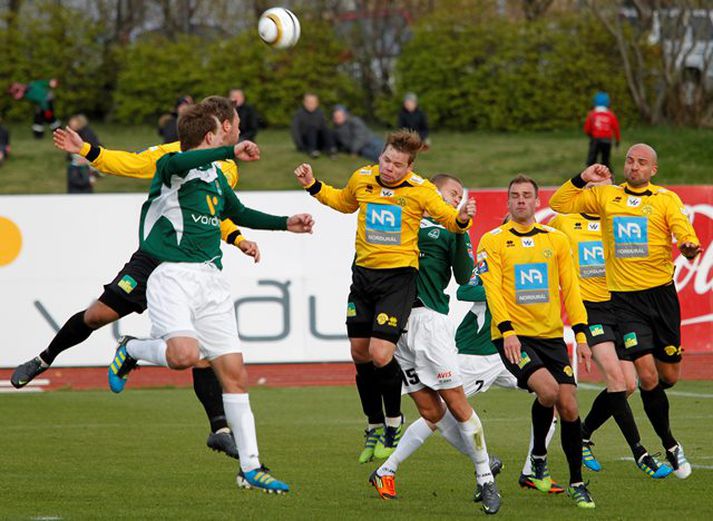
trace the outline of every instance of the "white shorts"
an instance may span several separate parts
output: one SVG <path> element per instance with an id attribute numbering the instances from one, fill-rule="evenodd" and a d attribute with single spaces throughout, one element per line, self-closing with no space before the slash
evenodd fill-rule
<path id="1" fill-rule="evenodd" d="M 192 263 L 172 263 L 166 262 L 159 265 L 149 276 L 147 284 L 147 300 L 149 317 L 152 324 L 151 337 L 166 339 L 179 336 L 195 337 L 199 342 L 202 357 L 210 360 L 229 353 L 240 353 L 237 324 L 230 287 L 219 269 L 214 264 Z"/>
<path id="2" fill-rule="evenodd" d="M 502 361 L 499 354 L 495 354 L 482 356 L 480 355 L 458 354 L 459 372 L 463 381 L 465 394 L 469 397 L 477 393 L 487 391 L 493 384 L 505 388 L 518 388 L 515 376 L 507 370 Z"/>
<path id="3" fill-rule="evenodd" d="M 404 378 L 403 392 L 411 393 L 426 387 L 434 390 L 449 389 L 461 386 L 461 379 L 458 372 L 457 350 L 455 345 L 453 325 L 447 316 L 424 307 L 419 307 L 412 310 L 408 321 L 406 330 L 401 336 L 397 344 L 395 356 L 402 370 Z"/>

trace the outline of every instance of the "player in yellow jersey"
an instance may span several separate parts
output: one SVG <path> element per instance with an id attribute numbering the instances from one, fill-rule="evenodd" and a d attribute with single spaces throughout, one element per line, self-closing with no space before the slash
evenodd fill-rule
<path id="1" fill-rule="evenodd" d="M 664 390 L 677 382 L 680 375 L 681 350 L 680 339 L 680 308 L 673 280 L 672 235 L 676 238 L 680 252 L 691 261 L 701 251 L 700 243 L 680 199 L 674 192 L 651 183 L 651 179 L 657 172 L 657 155 L 653 148 L 645 144 L 636 144 L 628 150 L 624 166 L 625 184 L 618 186 L 596 186 L 589 190 L 584 190 L 586 183 L 603 181 L 612 175 L 604 165 L 593 165 L 560 187 L 549 201 L 553 210 L 566 213 L 581 212 L 596 214 L 601 217 L 607 285 L 612 295 L 612 309 L 617 318 L 626 353 L 635 362 L 644 409 L 666 451 L 666 456 L 677 477 L 686 478 L 692 471 L 680 444 L 671 434 L 668 399 Z"/>
<path id="2" fill-rule="evenodd" d="M 452 233 L 465 233 L 475 212 L 475 203 L 471 201 L 458 210 L 446 203 L 433 184 L 412 172 L 414 158 L 423 145 L 417 133 L 405 130 L 390 133 L 377 165 L 366 166 L 355 171 L 344 189 L 336 189 L 315 179 L 310 164 L 302 164 L 295 171 L 299 183 L 320 202 L 344 213 L 359 211 L 356 238 L 356 255 L 352 269 L 352 282 L 346 310 L 346 321 L 352 356 L 357 371 L 356 382 L 364 413 L 368 419 L 364 448 L 358 461 L 365 464 L 374 457 L 385 458 L 391 455 L 398 444 L 402 431 L 401 397 L 402 377 L 398 362 L 393 358 L 396 344 L 407 323 L 412 307 L 416 301 L 416 281 L 419 259 L 418 235 L 424 210 Z"/>
<path id="3" fill-rule="evenodd" d="M 632 411 L 626 399 L 636 389 L 636 371 L 632 363 L 625 354 L 615 315 L 611 309 L 611 296 L 606 284 L 600 216 L 583 213 L 579 214 L 560 214 L 551 219 L 548 224 L 564 233 L 570 240 L 575 267 L 579 280 L 581 293 L 588 318 L 588 324 L 585 330 L 588 345 L 606 383 L 606 388 L 595 398 L 590 411 L 582 423 L 583 449 L 582 455 L 584 465 L 595 472 L 601 470 L 601 465 L 592 452 L 592 434 L 613 415 L 632 452 L 637 466 L 649 476 L 656 479 L 665 477 L 673 471 L 670 466 L 660 464 L 641 444 L 641 440 Z M 609 179 L 602 184 L 612 184 Z"/>
<path id="4" fill-rule="evenodd" d="M 570 477 L 567 492 L 581 508 L 594 508 L 594 502 L 582 478 L 582 446 L 581 427 L 576 396 L 576 383 L 563 336 L 560 291 L 561 287 L 565 308 L 576 334 L 578 359 L 588 368 L 591 356 L 585 337 L 587 315 L 583 304 L 567 237 L 553 228 L 535 222 L 535 212 L 539 204 L 537 183 L 527 176 L 519 175 L 510 182 L 508 189 L 508 209 L 512 220 L 484 234 L 477 249 L 477 270 L 485 287 L 487 303 L 492 315 L 491 336 L 505 365 L 518 380 L 518 385 L 536 394 L 532 409 L 533 447 L 531 454 L 532 474 L 530 479 L 539 491 L 549 492 L 552 483 L 547 464 L 546 436 L 552 422 L 555 405 L 560 416 L 562 445 L 568 462 Z"/>

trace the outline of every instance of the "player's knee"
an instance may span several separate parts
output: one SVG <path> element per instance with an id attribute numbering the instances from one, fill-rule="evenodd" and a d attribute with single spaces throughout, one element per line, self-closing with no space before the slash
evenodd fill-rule
<path id="1" fill-rule="evenodd" d="M 98 329 L 114 321 L 115 319 L 112 313 L 107 312 L 107 310 L 112 311 L 105 306 L 92 305 L 84 312 L 84 323 L 93 330 Z"/>
<path id="2" fill-rule="evenodd" d="M 667 375 L 666 377 L 661 377 L 659 381 L 659 382 L 661 386 L 664 390 L 667 389 L 672 388 L 678 381 L 678 375 L 671 376 Z"/>
<path id="3" fill-rule="evenodd" d="M 178 370 L 186 369 L 192 367 L 199 362 L 200 358 L 198 350 L 188 346 L 169 346 L 166 352 L 166 359 L 169 367 Z"/>
<path id="4" fill-rule="evenodd" d="M 379 368 L 385 366 L 390 363 L 393 358 L 393 354 L 385 350 L 374 350 L 372 353 L 372 360 L 375 366 Z"/>
<path id="5" fill-rule="evenodd" d="M 658 385 L 659 381 L 658 373 L 654 370 L 644 370 L 639 372 L 639 384 L 642 389 L 646 390 L 650 390 Z"/>
<path id="6" fill-rule="evenodd" d="M 552 407 L 556 405 L 558 397 L 559 391 L 559 386 L 555 381 L 552 384 L 545 386 L 539 391 L 537 393 L 538 401 L 545 407 Z"/>
<path id="7" fill-rule="evenodd" d="M 625 390 L 627 398 L 632 395 L 636 391 L 637 387 L 637 383 L 636 379 L 627 379 L 626 382 L 626 388 Z"/>

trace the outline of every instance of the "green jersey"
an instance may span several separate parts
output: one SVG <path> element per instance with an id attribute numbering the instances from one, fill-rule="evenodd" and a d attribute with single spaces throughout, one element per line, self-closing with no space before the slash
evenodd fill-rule
<path id="1" fill-rule="evenodd" d="M 49 80 L 35 80 L 27 84 L 25 93 L 24 94 L 24 98 L 34 103 L 44 110 L 49 109 L 49 103 L 52 98 L 52 93 Z"/>
<path id="2" fill-rule="evenodd" d="M 443 314 L 448 314 L 449 306 L 449 296 L 444 292 L 450 281 L 452 270 L 457 282 L 463 285 L 469 278 L 473 269 L 472 247 L 467 233 L 461 234 L 455 234 L 447 230 L 433 219 L 425 217 L 421 220 L 418 239 L 419 255 L 419 271 L 417 281 L 417 297 L 426 307 Z"/>
<path id="3" fill-rule="evenodd" d="M 234 159 L 234 147 L 219 147 L 166 154 L 156 162 L 156 171 L 150 188 L 148 200 L 142 205 L 140 225 L 140 249 L 161 261 L 199 263 L 212 262 L 222 269 L 220 244 L 221 240 L 220 224 L 223 219 L 229 218 L 237 224 L 256 229 L 286 230 L 288 218 L 269 215 L 245 207 L 236 196 L 216 162 L 220 160 Z"/>
<path id="4" fill-rule="evenodd" d="M 492 317 L 486 302 L 485 290 L 477 274 L 473 273 L 471 280 L 468 284 L 460 286 L 457 292 L 457 300 L 473 302 L 473 305 L 457 328 L 455 340 L 459 354 L 478 355 L 488 355 L 497 354 L 497 350 L 492 342 L 490 329 Z"/>

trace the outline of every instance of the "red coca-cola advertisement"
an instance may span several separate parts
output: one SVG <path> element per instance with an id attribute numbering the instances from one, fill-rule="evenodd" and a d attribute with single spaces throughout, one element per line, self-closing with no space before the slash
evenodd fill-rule
<path id="1" fill-rule="evenodd" d="M 675 281 L 679 294 L 682 312 L 682 343 L 687 353 L 713 354 L 713 249 L 710 245 L 713 241 L 713 186 L 686 186 L 668 186 L 678 194 L 688 209 L 689 215 L 704 251 L 691 263 L 674 248 Z M 471 231 L 471 238 L 476 245 L 482 234 L 500 225 L 507 211 L 507 190 L 503 189 L 471 190 L 468 197 L 475 198 L 478 208 L 475 225 Z M 541 206 L 536 216 L 538 221 L 546 223 L 555 213 L 546 205 L 555 188 L 542 188 L 540 192 Z"/>

